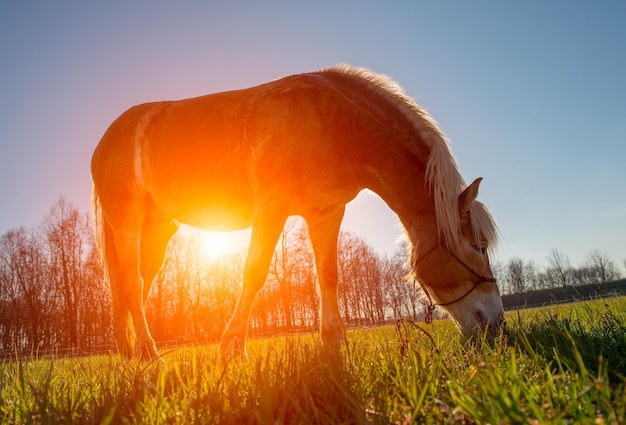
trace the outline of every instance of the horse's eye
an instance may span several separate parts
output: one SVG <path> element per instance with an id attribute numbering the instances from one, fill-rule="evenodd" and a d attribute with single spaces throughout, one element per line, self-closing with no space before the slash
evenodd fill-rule
<path id="1" fill-rule="evenodd" d="M 480 243 L 482 244 L 476 244 L 472 245 L 473 248 L 482 255 L 486 255 L 487 251 L 487 248 L 486 244 Z"/>

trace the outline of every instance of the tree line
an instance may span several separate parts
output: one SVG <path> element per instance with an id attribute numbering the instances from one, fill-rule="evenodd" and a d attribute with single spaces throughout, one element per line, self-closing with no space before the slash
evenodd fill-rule
<path id="1" fill-rule="evenodd" d="M 62 197 L 52 207 L 41 225 L 34 229 L 19 228 L 10 230 L 0 236 L 0 353 L 35 352 L 71 349 L 84 352 L 112 342 L 112 314 L 108 286 L 99 256 L 90 215 L 82 212 Z M 203 257 L 199 237 L 176 234 L 170 243 L 162 270 L 156 277 L 147 304 L 147 318 L 155 339 L 162 341 L 205 341 L 218 339 L 231 315 L 239 295 L 245 254 L 238 253 L 211 260 Z M 390 257 L 381 257 L 361 238 L 342 231 L 339 241 L 339 295 L 342 314 L 347 324 L 378 323 L 389 317 L 418 316 L 423 310 L 419 288 L 408 284 L 403 278 L 407 274 L 406 259 L 400 254 Z M 286 225 L 272 261 L 267 281 L 256 300 L 250 323 L 251 333 L 257 334 L 319 327 L 319 315 L 313 255 L 309 247 L 306 228 L 302 221 L 290 220 Z"/>
<path id="2" fill-rule="evenodd" d="M 568 256 L 562 251 L 558 249 L 552 249 L 549 253 L 547 259 L 547 266 L 542 268 L 537 266 L 533 261 L 527 261 L 516 257 L 509 259 L 506 263 L 498 262 L 493 265 L 492 269 L 499 283 L 501 292 L 505 294 L 516 294 L 545 289 L 592 285 L 600 285 L 622 279 L 622 274 L 616 262 L 603 252 L 597 249 L 591 251 L 581 265 L 574 267 Z M 626 266 L 626 259 L 623 264 Z"/>
<path id="3" fill-rule="evenodd" d="M 0 236 L 0 353 L 59 350 L 90 351 L 112 343 L 112 316 L 108 286 L 98 254 L 90 214 L 82 213 L 64 198 L 60 198 L 51 208 L 41 225 L 34 229 L 19 228 L 10 230 Z M 146 311 L 148 322 L 156 340 L 185 342 L 218 340 L 231 315 L 239 294 L 245 253 L 238 253 L 211 260 L 203 256 L 198 237 L 177 234 L 170 243 L 163 267 L 153 284 Z M 408 274 L 406 253 L 399 252 L 392 256 L 381 256 L 361 238 L 348 232 L 341 232 L 338 243 L 339 282 L 338 291 L 340 310 L 346 324 L 372 324 L 399 317 L 421 318 L 426 306 L 420 287 L 409 283 L 403 278 Z M 267 281 L 256 299 L 250 323 L 251 334 L 259 334 L 317 328 L 320 321 L 313 255 L 309 247 L 306 226 L 301 220 L 291 219 L 286 225 L 273 257 Z M 535 289 L 608 282 L 622 277 L 616 264 L 600 251 L 592 251 L 582 267 L 572 267 L 567 256 L 554 249 L 548 259 L 549 266 L 543 269 L 515 257 L 506 263 L 495 263 L 493 268 L 503 293 L 516 293 Z"/>
<path id="4" fill-rule="evenodd" d="M 7 231 L 0 238 L 0 352 L 9 353 L 17 351 L 72 347 L 77 349 L 97 345 L 110 340 L 111 330 L 110 304 L 102 270 L 95 246 L 92 227 L 88 215 L 83 214 L 62 197 L 52 207 L 41 225 L 35 229 L 18 228 Z"/>

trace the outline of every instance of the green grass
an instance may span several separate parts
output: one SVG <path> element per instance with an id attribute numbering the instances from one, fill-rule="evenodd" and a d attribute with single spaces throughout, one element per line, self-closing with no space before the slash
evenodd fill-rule
<path id="1" fill-rule="evenodd" d="M 85 358 L 27 359 L 0 364 L 0 422 L 5 423 L 129 423 L 231 424 L 260 423 L 282 424 L 313 423 L 335 424 L 348 423 L 386 424 L 391 423 L 511 424 L 590 423 L 600 424 L 623 423 L 626 419 L 626 299 L 591 302 L 545 309 L 510 313 L 507 319 L 509 332 L 505 343 L 464 345 L 450 321 L 437 321 L 434 326 L 403 324 L 399 331 L 393 326 L 349 332 L 349 346 L 340 354 L 323 353 L 316 336 L 303 335 L 248 341 L 248 359 L 220 363 L 216 345 L 180 348 L 165 354 L 167 364 L 161 365 L 130 361 L 111 356 Z"/>

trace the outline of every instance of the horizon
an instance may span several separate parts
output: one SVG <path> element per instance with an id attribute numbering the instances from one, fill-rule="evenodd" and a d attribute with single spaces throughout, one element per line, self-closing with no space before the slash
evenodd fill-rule
<path id="1" fill-rule="evenodd" d="M 187 247 L 191 250 L 197 249 L 199 254 L 209 263 L 234 256 L 246 255 L 250 240 L 251 228 L 232 231 L 212 231 L 194 227 L 184 223 L 179 223 L 179 229 L 170 240 L 170 245 L 176 237 L 180 237 L 184 242 L 199 245 Z M 550 259 L 554 251 L 562 257 L 562 264 L 569 266 L 571 270 L 579 270 L 592 265 L 590 261 L 593 254 L 601 254 L 615 265 L 622 281 L 626 276 L 626 259 L 622 262 L 601 250 L 590 248 L 587 252 L 586 256 L 578 261 L 573 261 L 566 251 L 555 246 L 548 254 L 542 264 L 530 259 L 519 257 L 512 257 L 504 260 L 497 257 L 489 259 L 495 274 L 506 273 L 505 268 L 513 261 L 521 259 L 524 267 L 531 267 L 534 272 L 539 273 L 546 272 L 551 268 Z M 341 232 L 358 237 L 381 259 L 394 257 L 397 253 L 408 254 L 404 229 L 396 239 L 392 249 L 388 251 L 379 250 L 364 236 L 342 225 Z M 0 237 L 11 231 L 23 228 L 27 231 L 36 231 L 43 227 L 53 209 L 58 208 L 58 202 L 65 202 L 65 207 L 76 208 L 80 214 L 88 217 L 90 229 L 94 230 L 94 219 L 92 210 L 84 211 L 71 200 L 61 195 L 50 208 L 39 224 L 32 227 L 18 226 L 1 233 Z M 306 227 L 306 221 L 300 216 L 290 216 L 285 225 L 285 230 L 291 229 L 293 224 Z M 377 196 L 374 192 L 360 194 L 362 196 Z M 280 239 L 275 248 L 279 249 Z M 380 202 L 384 202 L 381 198 L 377 198 Z M 523 280 L 529 280 L 528 275 Z M 402 227 L 398 219 L 398 226 Z M 355 211 L 358 215 L 358 207 Z M 505 283 L 499 281 L 500 285 Z M 43 237 L 41 233 L 38 237 Z"/>

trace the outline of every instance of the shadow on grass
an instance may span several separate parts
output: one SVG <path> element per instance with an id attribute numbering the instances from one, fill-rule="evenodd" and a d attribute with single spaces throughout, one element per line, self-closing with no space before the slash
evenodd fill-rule
<path id="1" fill-rule="evenodd" d="M 214 423 L 231 424 L 261 423 L 294 424 L 314 423 L 319 424 L 365 423 L 365 414 L 358 395 L 355 391 L 355 376 L 351 373 L 346 360 L 348 356 L 344 348 L 333 351 L 323 350 L 320 344 L 310 341 L 305 342 L 297 338 L 288 338 L 271 345 L 259 347 L 245 360 L 230 362 L 222 367 L 221 377 L 213 387 L 211 400 L 203 400 L 203 405 L 210 405 L 210 415 Z M 259 344 L 264 344 L 268 341 L 254 341 Z M 195 407 L 204 410 L 202 405 Z"/>
<path id="2" fill-rule="evenodd" d="M 605 369 L 612 383 L 624 382 L 626 374 L 626 324 L 623 316 L 614 311 L 615 307 L 605 303 L 603 309 L 595 309 L 585 306 L 580 309 L 579 318 L 568 312 L 547 313 L 543 312 L 534 318 L 537 320 L 522 320 L 518 314 L 516 326 L 513 326 L 508 335 L 508 343 L 531 356 L 541 356 L 551 363 L 563 363 L 571 370 L 585 371 L 596 376 Z"/>

